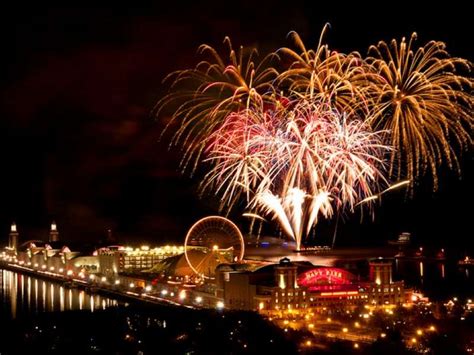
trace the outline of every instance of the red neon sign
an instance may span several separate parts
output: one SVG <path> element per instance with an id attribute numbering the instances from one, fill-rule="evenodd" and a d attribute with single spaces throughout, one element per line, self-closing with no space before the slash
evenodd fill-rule
<path id="1" fill-rule="evenodd" d="M 336 268 L 317 268 L 308 271 L 302 274 L 298 278 L 298 285 L 306 287 L 310 287 L 330 284 L 343 285 L 351 284 L 354 277 L 352 274 L 342 269 Z"/>

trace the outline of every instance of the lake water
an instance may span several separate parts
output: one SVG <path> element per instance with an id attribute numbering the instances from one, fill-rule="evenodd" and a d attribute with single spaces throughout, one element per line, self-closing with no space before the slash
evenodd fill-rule
<path id="1" fill-rule="evenodd" d="M 118 305 L 118 301 L 110 298 L 104 297 L 98 294 L 90 294 L 83 290 L 75 288 L 67 288 L 58 283 L 47 281 L 7 270 L 0 269 L 0 316 L 3 320 L 4 317 L 13 319 L 25 314 L 31 313 L 76 310 L 87 310 L 91 312 L 109 307 L 114 307 Z"/>

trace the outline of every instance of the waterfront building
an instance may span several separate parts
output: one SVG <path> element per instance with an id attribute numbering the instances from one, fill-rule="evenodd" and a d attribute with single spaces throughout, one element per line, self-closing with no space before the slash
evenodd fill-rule
<path id="1" fill-rule="evenodd" d="M 98 258 L 100 272 L 105 275 L 109 275 L 121 273 L 133 273 L 151 269 L 160 262 L 170 257 L 184 253 L 184 248 L 181 246 L 167 246 L 152 248 L 145 246 L 138 248 L 119 246 L 110 246 L 101 248 L 97 250 L 96 254 Z"/>
<path id="2" fill-rule="evenodd" d="M 55 242 L 59 241 L 59 232 L 58 232 L 56 223 L 53 221 L 51 224 L 49 236 L 49 242 Z"/>
<path id="3" fill-rule="evenodd" d="M 369 269 L 370 267 L 369 275 L 370 281 L 366 286 L 366 292 L 369 304 L 373 305 L 396 304 L 400 304 L 406 301 L 404 282 L 402 281 L 392 281 L 392 260 L 379 258 L 377 259 L 371 259 L 369 262 Z"/>
<path id="4" fill-rule="evenodd" d="M 219 259 L 214 257 L 205 267 L 215 269 L 214 277 L 200 277 L 188 263 L 198 264 L 203 262 L 202 252 L 196 248 L 188 250 L 188 258 L 184 257 L 184 246 L 165 246 L 154 248 L 146 246 L 134 248 L 117 245 L 97 248 L 73 247 L 57 240 L 57 226 L 53 223 L 51 227 L 49 241 L 30 240 L 20 245 L 15 254 L 9 254 L 9 260 L 38 271 L 47 272 L 54 276 L 78 279 L 129 288 L 137 292 L 148 289 L 157 292 L 163 292 L 162 296 L 173 295 L 175 298 L 184 294 L 189 295 L 179 301 L 188 300 L 198 306 L 216 306 L 239 310 L 253 310 L 268 314 L 275 312 L 332 312 L 351 310 L 368 305 L 373 307 L 402 304 L 407 300 L 407 292 L 402 281 L 392 281 L 392 260 L 379 258 L 368 260 L 369 273 L 368 279 L 362 280 L 346 270 L 340 268 L 315 266 L 307 261 L 292 261 L 285 257 L 278 263 L 245 261 L 237 263 L 224 263 Z M 10 234 L 16 233 L 16 227 L 12 226 Z"/>
<path id="5" fill-rule="evenodd" d="M 256 310 L 267 313 L 276 311 L 310 309 L 316 312 L 353 310 L 364 305 L 381 306 L 402 304 L 406 299 L 403 281 L 392 281 L 392 261 L 385 259 L 369 260 L 370 275 L 367 281 L 358 280 L 354 275 L 344 269 L 329 267 L 316 267 L 306 262 L 291 262 L 288 258 L 284 258 L 277 264 L 262 266 L 253 269 L 249 266 L 225 265 L 219 266 L 216 271 L 216 294 L 222 298 L 228 309 Z"/>
<path id="6" fill-rule="evenodd" d="M 18 247 L 18 241 L 19 233 L 18 233 L 16 224 L 13 222 L 11 225 L 10 229 L 9 238 L 8 248 L 14 252 L 16 252 L 16 251 Z"/>

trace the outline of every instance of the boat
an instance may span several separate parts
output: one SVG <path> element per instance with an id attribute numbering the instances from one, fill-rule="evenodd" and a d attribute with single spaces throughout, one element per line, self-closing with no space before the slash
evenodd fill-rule
<path id="1" fill-rule="evenodd" d="M 467 256 L 463 259 L 458 261 L 458 265 L 463 266 L 474 265 L 474 259 L 469 257 L 470 256 Z"/>
<path id="2" fill-rule="evenodd" d="M 304 247 L 299 250 L 292 250 L 293 252 L 298 253 L 318 253 L 327 252 L 331 250 L 332 249 L 328 246 L 313 246 L 311 247 Z"/>
<path id="3" fill-rule="evenodd" d="M 398 245 L 400 246 L 405 245 L 409 245 L 411 240 L 411 233 L 407 232 L 404 232 L 399 235 L 397 240 L 390 240 L 389 239 L 388 244 L 393 245 Z"/>

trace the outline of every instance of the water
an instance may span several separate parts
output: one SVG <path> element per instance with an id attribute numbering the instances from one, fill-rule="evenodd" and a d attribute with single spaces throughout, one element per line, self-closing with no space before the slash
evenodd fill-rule
<path id="1" fill-rule="evenodd" d="M 100 309 L 104 309 L 117 306 L 120 303 L 116 300 L 96 294 L 91 294 L 76 288 L 68 288 L 58 283 L 47 281 L 7 270 L 0 269 L 0 296 L 1 300 L 0 309 L 0 317 L 3 319 L 8 318 L 12 319 L 33 313 L 44 312 L 60 312 L 72 310 L 86 310 L 93 312 Z"/>
<path id="2" fill-rule="evenodd" d="M 420 290 L 434 300 L 445 300 L 451 297 L 460 297 L 473 298 L 474 294 L 474 270 L 473 266 L 458 266 L 456 260 L 447 259 L 446 261 L 426 260 L 412 260 L 396 259 L 394 262 L 394 279 L 405 280 L 405 284 Z"/>
<path id="3" fill-rule="evenodd" d="M 264 348 L 270 353 L 279 353 L 292 354 L 296 353 L 296 342 L 288 340 L 283 334 L 283 330 L 275 327 L 253 312 L 233 312 L 225 313 L 215 310 L 200 309 L 196 310 L 175 306 L 137 302 L 131 302 L 126 306 L 113 307 L 121 302 L 94 294 L 90 294 L 78 289 L 67 289 L 60 284 L 0 269 L 0 323 L 2 327 L 0 338 L 0 354 L 134 354 L 155 354 L 168 353 L 177 354 L 194 353 L 198 354 L 241 353 L 245 351 L 255 353 Z"/>

